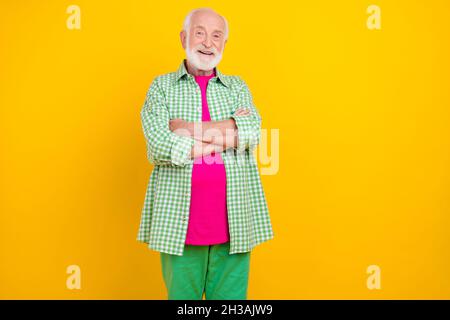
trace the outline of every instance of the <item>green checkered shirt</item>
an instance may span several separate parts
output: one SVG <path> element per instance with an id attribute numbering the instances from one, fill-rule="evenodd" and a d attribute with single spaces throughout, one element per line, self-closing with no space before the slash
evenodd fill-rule
<path id="1" fill-rule="evenodd" d="M 169 119 L 180 118 L 192 122 L 202 122 L 202 99 L 200 89 L 193 76 L 188 73 L 183 60 L 177 71 L 155 77 L 149 88 L 141 112 L 142 126 L 147 147 L 147 158 L 154 167 L 148 182 L 141 217 L 137 240 L 148 244 L 149 248 L 170 254 L 183 255 L 190 209 L 191 179 L 194 160 L 189 157 L 195 139 L 178 135 L 169 130 Z M 228 76 L 223 74 L 216 68 L 216 76 L 210 79 L 207 89 L 207 100 L 212 121 L 234 118 L 238 131 L 238 147 L 225 150 L 221 153 L 226 172 L 227 204 L 228 221 L 230 236 L 230 254 L 250 251 L 257 245 L 274 237 L 271 222 L 255 156 L 255 149 L 260 140 L 261 118 L 253 102 L 251 94 L 245 82 L 238 76 Z M 251 109 L 251 114 L 239 116 L 233 114 L 240 106 Z"/>

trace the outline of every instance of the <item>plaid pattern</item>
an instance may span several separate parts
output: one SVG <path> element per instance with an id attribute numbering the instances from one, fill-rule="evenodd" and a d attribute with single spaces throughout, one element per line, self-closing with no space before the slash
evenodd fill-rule
<path id="1" fill-rule="evenodd" d="M 141 217 L 137 240 L 148 244 L 149 248 L 170 254 L 183 255 L 190 208 L 191 177 L 194 159 L 190 159 L 190 152 L 194 142 L 193 138 L 179 136 L 169 130 L 169 119 L 181 118 L 187 121 L 202 122 L 202 105 L 200 89 L 193 76 L 188 73 L 183 60 L 177 71 L 155 77 L 149 88 L 141 112 L 142 126 L 147 146 L 147 158 L 154 166 L 148 182 Z M 238 147 L 225 150 L 221 155 L 226 169 L 227 185 L 227 203 L 230 238 L 230 254 L 250 251 L 257 245 L 274 237 L 266 200 L 261 182 L 254 151 L 260 140 L 261 117 L 253 103 L 251 94 L 245 82 L 238 76 L 229 76 L 222 74 L 216 67 L 216 76 L 210 79 L 207 90 L 207 100 L 212 121 L 227 119 L 231 117 L 235 120 L 238 131 Z M 240 106 L 251 109 L 251 115 L 237 116 L 233 114 Z"/>

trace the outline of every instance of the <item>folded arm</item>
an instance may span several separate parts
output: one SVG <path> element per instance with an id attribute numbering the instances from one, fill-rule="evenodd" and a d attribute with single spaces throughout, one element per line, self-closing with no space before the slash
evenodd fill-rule
<path id="1" fill-rule="evenodd" d="M 169 128 L 177 134 L 191 138 L 196 140 L 197 146 L 201 145 L 199 142 L 207 143 L 222 147 L 224 150 L 228 148 L 235 148 L 239 151 L 252 150 L 258 145 L 260 140 L 261 118 L 253 102 L 252 96 L 245 82 L 241 78 L 241 85 L 240 92 L 238 96 L 238 107 L 228 119 L 217 121 L 189 122 L 179 119 L 174 119 L 170 120 Z M 211 146 L 207 149 L 215 148 Z"/>
<path id="2" fill-rule="evenodd" d="M 193 138 L 195 141 L 191 151 L 191 158 L 208 155 L 214 152 L 216 153 L 224 151 L 229 148 L 235 148 L 238 144 L 238 138 L 235 120 L 231 119 L 207 122 L 188 122 L 181 119 L 170 120 L 170 125 L 173 132 L 182 136 Z"/>
<path id="3" fill-rule="evenodd" d="M 204 146 L 208 146 L 208 144 L 214 144 L 216 147 L 221 146 L 225 150 L 229 148 L 235 148 L 239 145 L 238 136 L 238 130 L 235 118 L 229 118 L 229 119 L 217 121 L 189 122 L 182 119 L 171 119 L 169 122 L 169 126 L 172 131 L 182 136 L 186 136 L 195 139 L 197 143 L 196 146 L 200 146 L 202 141 Z M 249 109 L 239 108 L 233 115 L 241 117 L 251 114 L 250 113 Z M 207 150 L 215 148 L 213 146 L 209 146 Z"/>

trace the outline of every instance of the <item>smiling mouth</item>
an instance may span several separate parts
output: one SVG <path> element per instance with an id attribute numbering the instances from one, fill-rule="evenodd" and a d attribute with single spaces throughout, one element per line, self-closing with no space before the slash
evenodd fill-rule
<path id="1" fill-rule="evenodd" d="M 203 55 L 210 56 L 215 55 L 211 52 L 208 52 L 199 50 L 197 51 Z"/>

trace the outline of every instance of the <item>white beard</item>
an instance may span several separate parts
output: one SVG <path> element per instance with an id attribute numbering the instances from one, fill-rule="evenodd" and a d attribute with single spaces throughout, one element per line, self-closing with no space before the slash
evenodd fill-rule
<path id="1" fill-rule="evenodd" d="M 212 50 L 215 54 L 213 58 L 209 58 L 197 52 L 198 49 L 202 50 L 203 46 L 199 45 L 196 47 L 191 49 L 189 46 L 189 34 L 187 34 L 186 42 L 187 42 L 186 52 L 187 58 L 192 65 L 197 69 L 204 71 L 209 71 L 214 69 L 218 65 L 222 58 L 223 48 L 221 52 L 216 55 L 217 51 Z"/>

